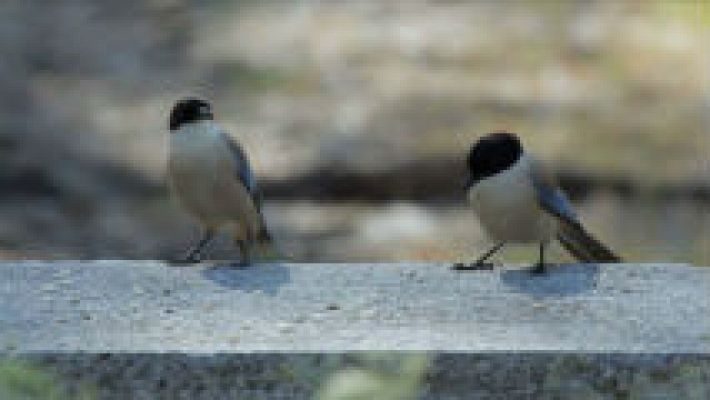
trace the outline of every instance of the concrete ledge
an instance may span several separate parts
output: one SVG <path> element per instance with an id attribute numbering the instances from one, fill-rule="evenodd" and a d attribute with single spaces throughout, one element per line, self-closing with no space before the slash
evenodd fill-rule
<path id="1" fill-rule="evenodd" d="M 562 399 L 691 399 L 704 400 L 710 398 L 710 359 L 707 355 L 613 354 L 489 353 L 439 353 L 432 358 L 422 383 L 419 398 L 429 400 L 486 398 L 524 400 L 543 398 Z M 262 353 L 205 355 L 143 353 L 142 354 L 64 354 L 23 356 L 51 368 L 65 378 L 70 392 L 78 392 L 87 384 L 96 386 L 100 398 L 113 399 L 312 399 L 322 384 L 338 369 L 363 367 L 364 362 L 355 354 L 266 354 Z"/>
<path id="2" fill-rule="evenodd" d="M 0 351 L 7 355 L 30 359 L 56 367 L 64 376 L 96 383 L 106 398 L 153 398 L 158 394 L 174 398 L 246 397 L 265 398 L 308 398 L 332 366 L 348 365 L 354 354 L 364 351 L 426 352 L 432 356 L 432 366 L 425 378 L 424 398 L 456 398 L 464 393 L 505 393 L 505 398 L 525 398 L 571 384 L 602 393 L 618 393 L 658 383 L 680 390 L 674 379 L 701 383 L 695 386 L 708 391 L 710 364 L 710 269 L 679 265 L 561 265 L 542 277 L 518 267 L 476 272 L 454 272 L 445 264 L 264 264 L 241 270 L 221 263 L 177 268 L 153 261 L 27 262 L 0 263 Z"/>

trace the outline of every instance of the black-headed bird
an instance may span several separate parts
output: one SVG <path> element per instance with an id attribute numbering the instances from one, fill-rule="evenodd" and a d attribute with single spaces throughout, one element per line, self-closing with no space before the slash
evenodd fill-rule
<path id="1" fill-rule="evenodd" d="M 612 263 L 620 262 L 621 258 L 585 230 L 566 196 L 557 185 L 555 181 L 539 162 L 524 151 L 521 142 L 515 134 L 506 132 L 496 132 L 485 135 L 472 145 L 467 160 L 469 175 L 466 187 L 468 198 L 477 215 L 482 226 L 495 245 L 471 265 L 456 264 L 454 269 L 488 269 L 492 267 L 485 261 L 507 243 L 537 243 L 539 247 L 539 260 L 532 272 L 545 272 L 544 252 L 547 245 L 556 238 L 568 252 L 581 262 Z"/>
<path id="2" fill-rule="evenodd" d="M 212 107 L 208 102 L 195 98 L 186 98 L 176 102 L 171 112 L 169 121 L 170 145 L 167 173 L 170 189 L 185 210 L 200 223 L 203 233 L 201 239 L 187 254 L 184 262 L 198 262 L 203 248 L 221 228 L 229 229 L 240 250 L 241 262 L 245 264 L 250 263 L 252 246 L 257 243 L 270 243 L 271 239 L 262 214 L 262 197 L 245 153 L 237 141 L 229 136 L 213 119 Z"/>

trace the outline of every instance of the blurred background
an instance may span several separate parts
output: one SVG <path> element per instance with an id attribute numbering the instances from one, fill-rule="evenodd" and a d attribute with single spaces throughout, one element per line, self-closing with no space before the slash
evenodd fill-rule
<path id="1" fill-rule="evenodd" d="M 525 145 L 554 167 L 588 228 L 631 261 L 710 262 L 710 6 L 704 1 L 552 1 L 546 2 L 392 1 L 322 2 L 318 1 L 68 0 L 58 2 L 13 0 L 0 2 L 0 258 L 171 258 L 183 253 L 199 236 L 195 225 L 169 197 L 164 180 L 168 138 L 167 117 L 174 100 L 192 94 L 213 101 L 217 118 L 244 144 L 266 195 L 266 216 L 283 252 L 297 261 L 470 260 L 489 245 L 461 191 L 466 153 L 475 138 L 494 129 L 519 132 Z M 535 247 L 509 248 L 498 257 L 505 262 L 533 262 Z M 211 258 L 237 257 L 226 235 L 210 247 Z M 550 259 L 569 259 L 556 247 Z"/>

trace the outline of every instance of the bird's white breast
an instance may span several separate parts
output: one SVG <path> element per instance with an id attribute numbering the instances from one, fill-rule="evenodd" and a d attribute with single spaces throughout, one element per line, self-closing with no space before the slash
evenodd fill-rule
<path id="1" fill-rule="evenodd" d="M 524 242 L 543 241 L 549 239 L 555 231 L 555 221 L 539 206 L 537 194 L 531 178 L 531 163 L 527 156 L 523 156 L 513 166 L 506 170 L 485 178 L 475 184 L 468 192 L 469 201 L 476 212 L 481 223 L 489 235 L 496 240 L 516 242 Z"/>
<path id="2" fill-rule="evenodd" d="M 222 204 L 222 198 L 227 187 L 231 182 L 225 182 L 225 177 L 233 178 L 233 163 L 230 152 L 218 127 L 212 121 L 203 121 L 189 124 L 170 134 L 170 153 L 168 167 L 168 175 L 171 188 L 186 208 L 193 213 L 206 220 L 220 217 L 224 212 Z"/>
<path id="3" fill-rule="evenodd" d="M 189 168 L 200 168 L 200 164 L 204 164 L 208 168 L 215 158 L 222 150 L 224 143 L 219 129 L 212 121 L 202 121 L 195 123 L 187 124 L 187 125 L 170 134 L 170 160 L 178 165 L 189 164 Z"/>

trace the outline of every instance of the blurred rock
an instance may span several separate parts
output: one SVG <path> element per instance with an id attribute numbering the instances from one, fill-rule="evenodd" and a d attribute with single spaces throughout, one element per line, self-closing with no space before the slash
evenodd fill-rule
<path id="1" fill-rule="evenodd" d="M 561 5 L 451 2 L 321 2 L 277 3 L 164 0 L 114 2 L 85 0 L 2 2 L 0 12 L 0 102 L 0 257 L 162 257 L 183 250 L 199 233 L 166 196 L 163 180 L 167 138 L 166 118 L 174 99 L 193 94 L 213 100 L 219 120 L 243 143 L 259 176 L 278 182 L 322 172 L 338 174 L 390 171 L 420 160 L 461 158 L 475 137 L 489 130 L 505 129 L 519 131 L 527 145 L 546 159 L 600 175 L 621 176 L 638 186 L 706 180 L 710 138 L 707 131 L 707 31 L 701 10 L 680 4 L 588 1 Z M 278 235 L 293 239 L 289 244 L 300 256 L 320 259 L 335 256 L 324 248 L 343 248 L 361 232 L 350 213 L 314 207 L 326 230 L 280 224 Z M 678 237 L 690 237 L 693 255 L 707 242 L 708 232 L 693 225 Z M 419 236 L 430 229 L 401 221 L 391 235 Z M 411 200 L 418 189 L 408 180 L 391 182 Z M 215 256 L 231 256 L 234 250 L 224 241 L 216 244 Z M 434 171 L 429 178 L 437 182 L 452 180 L 450 171 Z M 295 240 L 325 240 L 333 246 L 312 246 Z M 441 242 L 424 253 L 444 257 Z M 285 185 L 277 189 L 295 194 L 300 187 Z M 321 190 L 303 197 L 319 203 Z M 362 257 L 362 253 L 337 253 L 337 257 Z M 375 220 L 395 221 L 382 213 Z M 419 216 L 398 215 L 411 222 Z M 383 250 L 377 257 L 395 257 Z"/>

